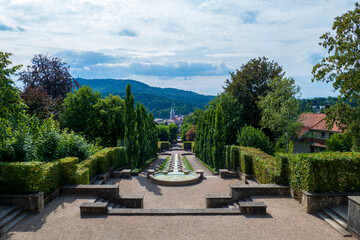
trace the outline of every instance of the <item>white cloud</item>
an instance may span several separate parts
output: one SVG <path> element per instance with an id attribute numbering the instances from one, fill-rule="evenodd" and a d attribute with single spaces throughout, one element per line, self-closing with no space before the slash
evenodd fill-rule
<path id="1" fill-rule="evenodd" d="M 300 83 L 311 78 L 311 69 L 317 56 L 321 56 L 324 52 L 318 44 L 320 35 L 330 30 L 335 17 L 354 8 L 354 1 L 350 0 L 314 0 L 295 1 L 277 0 L 271 1 L 229 0 L 225 1 L 203 0 L 170 1 L 166 0 L 122 0 L 84 1 L 56 0 L 52 1 L 42 0 L 24 0 L 10 1 L 0 0 L 0 24 L 24 29 L 26 31 L 0 31 L 0 45 L 3 51 L 14 52 L 13 60 L 15 64 L 28 64 L 34 54 L 43 53 L 55 54 L 69 51 L 102 53 L 98 56 L 113 56 L 114 62 L 102 62 L 100 58 L 97 65 L 129 66 L 133 64 L 149 64 L 166 65 L 172 62 L 208 62 L 215 66 L 224 65 L 237 68 L 252 58 L 264 56 L 279 63 L 287 73 Z M 222 90 L 222 86 L 227 76 L 192 76 L 192 86 L 200 86 L 191 89 L 204 93 L 215 94 Z M 161 81 L 162 87 L 173 86 L 186 89 L 190 77 L 182 81 L 181 76 L 165 80 L 158 76 L 133 75 L 146 83 L 150 84 Z M 302 88 L 303 96 L 325 96 L 333 93 L 326 91 L 311 91 L 308 83 Z M 98 77 L 103 73 L 85 64 L 75 69 L 85 69 L 89 77 L 92 73 Z M 122 79 L 121 73 L 113 71 L 114 77 Z M 76 63 L 87 62 L 77 59 Z"/>

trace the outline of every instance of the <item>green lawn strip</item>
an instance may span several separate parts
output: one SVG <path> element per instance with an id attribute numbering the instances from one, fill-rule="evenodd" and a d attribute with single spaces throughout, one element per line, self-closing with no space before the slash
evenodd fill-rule
<path id="1" fill-rule="evenodd" d="M 166 170 L 170 160 L 170 157 L 169 156 L 167 157 L 166 158 L 160 166 L 158 170 L 159 171 L 165 171 Z"/>
<path id="2" fill-rule="evenodd" d="M 148 167 L 151 163 L 155 161 L 158 157 L 157 156 L 152 158 L 151 158 L 145 162 L 145 164 L 141 167 L 143 168 L 139 168 L 133 169 L 130 171 L 133 173 L 139 173 L 141 172 Z"/>
<path id="3" fill-rule="evenodd" d="M 194 170 L 188 160 L 184 155 L 182 158 L 182 159 L 185 166 L 186 170 L 190 171 L 194 171 Z"/>
<path id="4" fill-rule="evenodd" d="M 218 172 L 210 166 L 203 162 L 203 161 L 196 157 L 196 159 L 202 163 L 205 167 L 209 169 L 212 173 L 217 174 Z"/>

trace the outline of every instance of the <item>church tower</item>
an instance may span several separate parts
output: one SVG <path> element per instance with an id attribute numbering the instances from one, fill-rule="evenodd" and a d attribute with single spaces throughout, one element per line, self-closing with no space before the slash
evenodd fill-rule
<path id="1" fill-rule="evenodd" d="M 172 106 L 171 108 L 170 115 L 170 119 L 174 119 L 175 117 L 175 112 Z"/>

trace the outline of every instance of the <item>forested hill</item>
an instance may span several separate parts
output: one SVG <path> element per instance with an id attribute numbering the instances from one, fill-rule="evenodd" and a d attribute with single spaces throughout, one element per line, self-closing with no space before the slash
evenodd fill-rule
<path id="1" fill-rule="evenodd" d="M 152 112 L 155 117 L 160 118 L 168 118 L 170 111 L 172 105 L 177 115 L 178 114 L 187 114 L 199 108 L 204 108 L 208 102 L 215 98 L 215 96 L 205 95 L 198 94 L 194 92 L 170 88 L 165 88 L 153 87 L 138 81 L 127 79 L 123 80 L 111 79 L 89 79 L 77 78 L 76 80 L 82 85 L 89 85 L 93 90 L 101 92 L 103 96 L 110 94 L 115 94 L 119 95 L 123 98 L 125 94 L 126 85 L 129 83 L 132 88 L 132 92 L 136 101 L 143 103 L 150 112 Z"/>

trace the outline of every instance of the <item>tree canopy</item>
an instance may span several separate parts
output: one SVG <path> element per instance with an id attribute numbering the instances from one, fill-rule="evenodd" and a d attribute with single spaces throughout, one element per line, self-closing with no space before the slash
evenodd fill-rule
<path id="1" fill-rule="evenodd" d="M 258 128 L 260 117 L 261 112 L 256 103 L 259 97 L 265 95 L 270 90 L 268 84 L 274 77 L 283 77 L 285 73 L 283 71 L 282 67 L 273 61 L 269 61 L 266 57 L 252 59 L 234 72 L 230 73 L 230 79 L 225 80 L 225 91 L 234 97 L 243 107 L 243 112 L 242 117 L 245 124 L 254 126 Z"/>
<path id="2" fill-rule="evenodd" d="M 333 32 L 328 32 L 322 35 L 320 45 L 327 50 L 328 55 L 313 67 L 313 76 L 312 81 L 322 81 L 333 84 L 334 89 L 339 91 L 338 102 L 327 110 L 327 123 L 330 128 L 334 123 L 344 130 L 347 129 L 353 137 L 353 149 L 357 151 L 360 149 L 360 105 L 352 106 L 348 103 L 360 102 L 360 16 L 360 5 L 356 2 L 354 10 L 349 11 L 338 17 L 336 17 L 332 27 Z"/>

